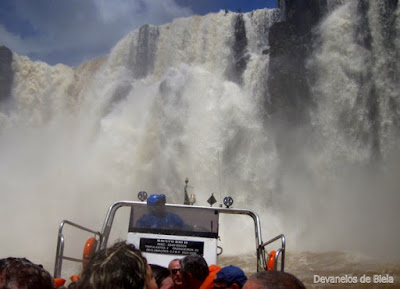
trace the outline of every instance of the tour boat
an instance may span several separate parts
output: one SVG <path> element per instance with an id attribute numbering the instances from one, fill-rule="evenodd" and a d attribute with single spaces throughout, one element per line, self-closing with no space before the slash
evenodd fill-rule
<path id="1" fill-rule="evenodd" d="M 116 202 L 109 207 L 101 231 L 91 229 L 64 219 L 59 226 L 54 271 L 54 278 L 62 279 L 63 261 L 81 262 L 85 266 L 93 253 L 108 246 L 111 232 L 115 223 L 117 212 L 124 208 L 128 209 L 123 221 L 129 224 L 125 234 L 127 242 L 135 245 L 146 258 L 149 264 L 156 264 L 167 267 L 170 261 L 191 254 L 199 254 L 203 256 L 209 265 L 218 263 L 218 257 L 224 252 L 219 243 L 219 237 L 220 227 L 224 225 L 220 221 L 220 216 L 226 214 L 250 217 L 253 221 L 255 242 L 254 251 L 256 256 L 255 265 L 257 271 L 270 270 L 284 270 L 285 262 L 285 252 L 286 240 L 283 234 L 278 235 L 264 242 L 262 238 L 260 217 L 254 212 L 247 209 L 231 208 L 233 201 L 229 196 L 224 199 L 224 205 L 213 207 L 215 199 L 212 195 L 208 201 L 211 206 L 193 206 L 195 195 L 190 195 L 188 204 L 173 204 L 165 203 L 165 195 L 148 196 L 145 192 L 139 192 L 138 197 L 141 201 L 130 201 L 126 200 Z M 68 234 L 74 233 L 86 234 L 82 257 L 76 257 L 66 256 L 64 249 L 67 242 L 65 236 L 66 227 L 68 227 Z M 151 198 L 157 201 L 161 196 L 164 200 L 161 205 L 149 202 Z M 165 219 L 159 223 L 160 216 Z M 151 215 L 156 213 L 156 217 Z"/>

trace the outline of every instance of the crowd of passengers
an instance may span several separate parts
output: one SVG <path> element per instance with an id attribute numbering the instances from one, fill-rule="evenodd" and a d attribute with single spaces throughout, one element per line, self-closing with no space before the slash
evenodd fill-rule
<path id="1" fill-rule="evenodd" d="M 123 241 L 118 241 L 111 247 L 97 251 L 83 270 L 78 279 L 71 282 L 66 286 L 57 287 L 61 289 L 184 289 L 217 289 L 230 288 L 234 289 L 293 288 L 305 288 L 301 281 L 289 273 L 278 271 L 270 271 L 258 272 L 248 278 L 241 268 L 231 265 L 222 268 L 216 265 L 208 265 L 205 259 L 199 255 L 189 255 L 179 259 L 174 259 L 170 261 L 168 268 L 152 264 L 148 264 L 146 259 L 136 247 Z M 0 260 L 0 289 L 52 289 L 56 287 L 52 276 L 43 267 L 24 258 L 6 258 Z"/>

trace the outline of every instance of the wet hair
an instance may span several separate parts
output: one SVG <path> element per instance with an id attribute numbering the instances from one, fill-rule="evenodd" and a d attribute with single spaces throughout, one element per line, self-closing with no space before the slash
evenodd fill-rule
<path id="1" fill-rule="evenodd" d="M 209 271 L 208 266 L 206 261 L 202 256 L 192 254 L 194 255 L 188 255 L 184 257 L 185 258 L 179 260 L 181 266 L 181 270 L 184 276 L 185 274 L 191 273 L 193 277 L 194 278 L 198 280 L 203 281 L 208 277 Z"/>
<path id="2" fill-rule="evenodd" d="M 18 258 L 8 257 L 10 258 L 0 259 L 0 288 L 5 289 L 38 289 L 36 288 L 45 289 L 53 289 L 54 285 L 54 282 L 52 277 L 48 271 L 44 269 L 42 265 L 33 263 L 25 258 Z"/>
<path id="3" fill-rule="evenodd" d="M 170 277 L 170 272 L 168 269 L 168 268 L 158 265 L 154 264 L 150 264 L 150 265 L 152 269 L 153 275 L 155 279 L 158 286 L 159 288 L 165 278 Z"/>
<path id="4" fill-rule="evenodd" d="M 271 271 L 267 271 L 259 272 L 253 275 L 248 279 L 256 282 L 259 284 L 261 289 L 265 288 L 272 289 L 285 289 L 283 288 L 292 289 L 305 289 L 304 284 L 297 278 L 293 275 L 285 272 L 279 271 Z"/>
<path id="5" fill-rule="evenodd" d="M 147 262 L 138 249 L 132 244 L 128 244 L 124 241 L 118 241 L 113 246 L 99 251 L 94 254 L 89 261 L 86 267 L 82 272 L 82 276 L 77 285 L 78 289 L 144 289 L 146 282 Z"/>

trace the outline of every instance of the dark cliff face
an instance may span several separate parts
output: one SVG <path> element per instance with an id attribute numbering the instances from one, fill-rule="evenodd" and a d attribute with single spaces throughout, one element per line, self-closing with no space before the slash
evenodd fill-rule
<path id="1" fill-rule="evenodd" d="M 128 65 L 132 71 L 132 77 L 136 79 L 144 78 L 145 77 L 153 72 L 157 49 L 157 44 L 159 36 L 159 28 L 156 26 L 145 25 L 139 28 L 137 43 L 130 44 L 135 47 L 136 44 L 137 49 L 129 49 L 130 53 L 128 61 Z M 112 95 L 109 107 L 104 113 L 105 116 L 109 113 L 113 103 L 117 103 L 125 99 L 132 90 L 131 82 L 129 80 L 118 82 L 118 85 Z"/>
<path id="2" fill-rule="evenodd" d="M 134 56 L 136 65 L 134 67 L 134 76 L 138 78 L 144 77 L 153 72 L 155 59 L 156 58 L 157 44 L 159 36 L 159 32 L 158 27 L 146 25 L 139 28 L 138 41 L 136 55 Z"/>
<path id="3" fill-rule="evenodd" d="M 0 107 L 2 111 L 4 102 L 8 100 L 10 97 L 12 84 L 13 80 L 12 61 L 12 54 L 11 50 L 4 46 L 1 46 L 0 49 Z"/>
<path id="4" fill-rule="evenodd" d="M 247 47 L 248 43 L 246 33 L 245 23 L 243 18 L 243 14 L 239 13 L 236 17 L 234 28 L 234 41 L 232 49 L 232 53 L 233 59 L 232 67 L 228 67 L 226 77 L 230 80 L 239 84 L 242 84 L 243 78 L 242 80 L 242 75 L 246 68 L 249 57 L 246 53 L 247 51 Z"/>
<path id="5" fill-rule="evenodd" d="M 309 117 L 309 109 L 313 106 L 310 93 L 310 87 L 308 81 L 308 72 L 306 66 L 306 61 L 312 51 L 312 29 L 318 23 L 325 12 L 326 0 L 281 0 L 280 4 L 282 21 L 275 23 L 270 29 L 269 35 L 270 51 L 269 76 L 268 81 L 269 94 L 265 102 L 265 110 L 268 116 L 266 120 L 266 126 L 273 128 L 276 145 L 281 159 L 281 169 L 284 171 L 296 169 L 296 164 L 301 166 L 301 150 L 309 146 L 311 127 Z"/>
<path id="6" fill-rule="evenodd" d="M 274 128 L 277 145 L 281 155 L 292 155 L 312 141 L 308 132 L 312 132 L 312 126 L 309 118 L 310 112 L 316 105 L 312 102 L 318 99 L 318 95 L 311 96 L 311 88 L 316 75 L 307 65 L 308 60 L 318 48 L 320 40 L 316 28 L 328 12 L 328 0 L 280 0 L 279 5 L 282 17 L 280 22 L 275 23 L 271 28 L 269 33 L 270 53 L 269 75 L 268 82 L 269 93 L 265 100 L 265 110 L 268 116 L 265 124 Z M 395 42 L 399 35 L 395 25 L 398 17 L 395 12 L 398 6 L 398 0 L 383 0 L 372 7 L 372 0 L 357 0 L 357 13 L 358 21 L 354 37 L 357 45 L 363 47 L 369 55 L 367 64 L 369 68 L 359 74 L 355 73 L 350 76 L 359 87 L 359 91 L 355 102 L 365 106 L 365 116 L 370 125 L 359 129 L 354 137 L 371 148 L 372 162 L 380 159 L 383 119 L 380 99 L 384 98 L 389 102 L 399 94 L 391 92 L 398 91 L 400 65 L 398 61 L 400 56 Z M 355 111 L 340 118 L 338 122 L 345 132 L 357 122 L 357 115 Z M 400 117 L 397 112 L 396 101 L 393 100 L 390 106 L 393 111 L 391 122 L 400 124 Z M 385 80 L 385 85 L 393 87 L 389 93 L 387 88 L 377 84 L 376 76 L 374 71 L 379 71 L 380 77 Z M 371 8 L 378 16 L 379 26 L 370 17 Z M 373 43 L 384 52 L 384 58 L 374 50 Z M 373 38 L 372 30 L 380 35 L 379 39 Z"/>
<path id="7" fill-rule="evenodd" d="M 281 0 L 279 6 L 281 7 L 284 21 L 278 22 L 271 27 L 269 35 L 270 51 L 270 60 L 268 85 L 270 92 L 270 98 L 266 108 L 269 114 L 274 116 L 275 120 L 279 122 L 284 122 L 291 126 L 308 121 L 307 110 L 310 104 L 310 95 L 305 64 L 306 59 L 310 55 L 312 47 L 312 35 L 311 30 L 318 22 L 325 12 L 326 6 L 326 1 L 322 0 Z"/>

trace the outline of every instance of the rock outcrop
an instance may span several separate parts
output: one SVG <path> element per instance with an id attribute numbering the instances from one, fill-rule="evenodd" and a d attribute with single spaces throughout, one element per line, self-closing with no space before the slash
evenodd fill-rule
<path id="1" fill-rule="evenodd" d="M 310 102 L 310 96 L 309 87 L 307 83 L 307 73 L 305 65 L 305 61 L 310 54 L 312 49 L 312 35 L 311 30 L 319 21 L 324 14 L 326 9 L 326 0 L 280 0 L 279 5 L 281 9 L 281 13 L 282 21 L 276 23 L 271 27 L 269 35 L 270 51 L 270 59 L 268 87 L 270 96 L 269 100 L 270 102 L 266 108 L 270 114 L 274 115 L 277 122 L 284 123 L 288 122 L 288 125 L 307 123 L 307 112 Z"/>
<path id="2" fill-rule="evenodd" d="M 13 78 L 12 63 L 12 53 L 10 49 L 4 46 L 0 46 L 0 103 L 6 100 L 10 97 L 11 90 Z"/>

